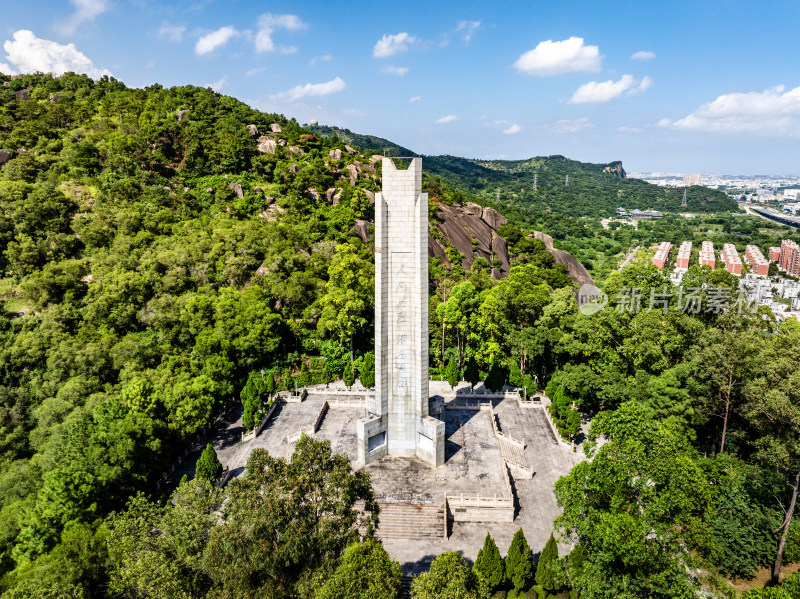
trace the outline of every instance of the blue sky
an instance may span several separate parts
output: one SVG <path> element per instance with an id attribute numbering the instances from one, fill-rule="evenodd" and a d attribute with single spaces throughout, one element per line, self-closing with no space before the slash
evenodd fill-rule
<path id="1" fill-rule="evenodd" d="M 281 112 L 304 123 L 313 120 L 387 138 L 426 155 L 443 153 L 480 158 L 519 158 L 555 154 L 592 162 L 622 160 L 626 170 L 800 175 L 800 1 L 765 2 L 517 2 L 259 2 L 240 0 L 29 0 L 25 2 L 4 1 L 0 23 L 0 72 L 79 70 L 96 76 L 107 71 L 130 86 L 192 84 L 212 87 L 262 110 Z"/>

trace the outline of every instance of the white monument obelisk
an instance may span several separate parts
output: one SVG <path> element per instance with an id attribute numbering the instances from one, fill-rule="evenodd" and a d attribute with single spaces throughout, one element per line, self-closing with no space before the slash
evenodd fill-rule
<path id="1" fill-rule="evenodd" d="M 375 343 L 376 383 L 374 398 L 368 397 L 366 403 L 366 417 L 357 423 L 359 460 L 364 464 L 386 455 L 415 456 L 435 467 L 444 463 L 444 422 L 429 416 L 428 361 L 428 196 L 422 193 L 422 158 L 412 158 L 408 170 L 398 170 L 391 159 L 384 157 L 382 163 L 382 192 L 375 196 Z"/>

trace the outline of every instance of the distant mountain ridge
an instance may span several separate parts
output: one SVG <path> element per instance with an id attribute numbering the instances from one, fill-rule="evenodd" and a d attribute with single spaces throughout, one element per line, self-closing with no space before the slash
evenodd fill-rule
<path id="1" fill-rule="evenodd" d="M 628 178 L 620 160 L 603 163 L 585 163 L 557 155 L 519 160 L 482 160 L 445 155 L 424 156 L 424 168 L 426 172 L 442 177 L 455 187 L 475 194 L 486 200 L 494 200 L 499 194 L 501 203 L 536 212 L 550 212 L 570 217 L 596 217 L 613 216 L 617 207 L 659 210 L 663 213 L 696 212 L 722 212 L 735 211 L 737 206 L 735 201 L 722 192 L 697 186 L 688 188 L 687 206 L 681 206 L 683 189 L 666 189 L 638 179 Z M 412 150 L 380 137 L 355 133 L 347 129 L 331 126 L 314 125 L 308 127 L 322 137 L 338 137 L 341 141 L 391 156 L 409 156 L 420 155 Z"/>

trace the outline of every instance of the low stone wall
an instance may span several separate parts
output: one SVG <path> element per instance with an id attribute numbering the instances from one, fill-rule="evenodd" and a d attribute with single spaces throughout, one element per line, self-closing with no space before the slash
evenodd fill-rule
<path id="1" fill-rule="evenodd" d="M 259 424 L 254 430 L 247 434 L 242 436 L 242 443 L 245 443 L 253 439 L 258 436 L 263 429 L 267 422 L 274 412 L 277 406 L 281 400 L 279 396 L 276 396 L 273 400 L 272 404 L 270 408 L 267 413 Z"/>
<path id="2" fill-rule="evenodd" d="M 327 401 L 325 401 L 322 406 L 315 420 L 312 433 L 316 433 L 319 429 L 324 418 L 329 408 L 329 405 Z"/>
<path id="3" fill-rule="evenodd" d="M 462 494 L 454 496 L 446 496 L 447 517 L 453 522 L 480 522 L 509 523 L 514 521 L 514 504 L 513 497 L 503 497 L 471 496 Z"/>

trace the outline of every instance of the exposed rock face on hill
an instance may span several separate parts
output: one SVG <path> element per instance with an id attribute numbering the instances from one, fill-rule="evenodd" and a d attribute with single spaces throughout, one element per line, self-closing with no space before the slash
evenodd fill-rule
<path id="1" fill-rule="evenodd" d="M 499 279 L 508 275 L 510 268 L 510 260 L 506 241 L 498 232 L 499 227 L 506 223 L 507 219 L 492 208 L 483 208 L 473 203 L 468 203 L 463 206 L 440 204 L 437 214 L 438 222 L 430 223 L 463 255 L 462 268 L 469 269 L 477 256 L 485 258 L 493 265 L 492 278 Z M 576 284 L 581 285 L 586 283 L 593 284 L 592 276 L 570 253 L 553 248 L 552 237 L 536 231 L 535 237 L 543 242 L 558 263 L 566 266 L 568 274 Z M 437 257 L 449 264 L 445 250 L 435 235 L 429 235 L 429 257 Z M 494 268 L 494 259 L 499 260 L 499 268 Z"/>
<path id="2" fill-rule="evenodd" d="M 622 179 L 626 178 L 626 174 L 622 166 L 622 162 L 616 162 L 604 167 L 602 172 L 613 174 Z"/>
<path id="3" fill-rule="evenodd" d="M 543 233 L 536 231 L 533 236 L 543 242 L 548 250 L 554 257 L 557 263 L 564 264 L 567 268 L 568 274 L 577 285 L 590 284 L 594 284 L 592 277 L 583 265 L 574 257 L 568 252 L 554 248 L 552 237 Z"/>

